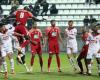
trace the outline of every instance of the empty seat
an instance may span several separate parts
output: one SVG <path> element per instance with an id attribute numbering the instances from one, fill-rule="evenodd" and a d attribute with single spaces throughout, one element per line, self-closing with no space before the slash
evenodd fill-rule
<path id="1" fill-rule="evenodd" d="M 78 9 L 77 4 L 74 4 L 70 7 L 74 9 L 76 8 L 77 10 L 77 7 Z"/>
<path id="2" fill-rule="evenodd" d="M 2 9 L 7 9 L 7 6 L 5 5 L 1 5 Z"/>
<path id="3" fill-rule="evenodd" d="M 77 8 L 83 8 L 86 7 L 82 4 L 77 4 Z"/>
<path id="4" fill-rule="evenodd" d="M 62 4 L 59 4 L 59 8 L 57 9 L 66 9 L 66 5 L 64 4 L 60 5 Z"/>
<path id="5" fill-rule="evenodd" d="M 82 10 L 76 10 L 76 14 L 82 14 Z"/>
<path id="6" fill-rule="evenodd" d="M 74 21 L 74 25 L 77 26 L 82 26 L 83 24 L 83 20 L 85 16 L 85 15 L 89 15 L 91 14 L 98 20 L 100 20 L 99 17 L 100 19 L 99 13 L 100 15 L 100 9 L 99 11 L 100 7 L 100 4 L 96 5 L 92 4 L 91 5 L 87 5 L 83 4 L 85 3 L 85 0 L 47 0 L 48 4 L 49 2 L 51 7 L 52 4 L 51 3 L 57 4 L 56 5 L 56 6 L 59 10 L 58 9 L 58 14 L 54 16 L 42 16 L 48 20 L 43 22 L 38 22 L 38 24 L 37 22 L 38 26 L 50 26 L 50 20 L 54 19 L 55 21 L 56 19 L 56 24 L 59 26 L 66 26 L 69 24 L 67 24 L 69 20 L 73 20 Z M 6 15 L 8 15 L 11 8 L 11 5 L 2 5 L 2 7 L 4 10 L 3 14 Z M 38 0 L 24 0 L 24 5 L 22 5 L 18 8 L 21 8 L 25 6 L 27 6 L 31 3 L 32 3 L 34 7 L 34 3 Z M 37 17 L 40 19 L 42 19 L 42 17 L 40 16 Z M 47 14 L 50 14 L 50 10 L 49 10 Z M 41 10 L 40 11 L 41 13 Z"/>
<path id="7" fill-rule="evenodd" d="M 88 14 L 89 11 L 87 10 L 82 10 L 83 15 L 84 14 Z"/>
<path id="8" fill-rule="evenodd" d="M 73 16 L 74 19 L 79 19 L 79 16 Z"/>
<path id="9" fill-rule="evenodd" d="M 92 12 L 94 11 L 95 13 L 100 14 L 100 10 L 94 10 Z"/>
<path id="10" fill-rule="evenodd" d="M 9 15 L 9 11 L 3 11 L 3 15 Z"/>
<path id="11" fill-rule="evenodd" d="M 93 14 L 94 12 L 94 10 L 88 10 L 88 13 L 86 14 Z M 96 13 L 96 12 L 95 11 L 95 13 Z"/>
<path id="12" fill-rule="evenodd" d="M 70 9 L 72 7 L 71 4 L 66 4 L 65 7 Z"/>
<path id="13" fill-rule="evenodd" d="M 5 8 L 9 10 L 13 7 L 11 5 L 7 5 L 7 8 Z"/>
<path id="14" fill-rule="evenodd" d="M 73 20 L 73 16 L 68 16 L 67 18 L 71 20 L 72 18 Z"/>
<path id="15" fill-rule="evenodd" d="M 75 14 L 77 12 L 75 10 L 71 10 L 70 9 L 69 14 Z"/>
<path id="16" fill-rule="evenodd" d="M 66 19 L 67 19 L 67 16 L 60 16 L 61 18 L 61 20 Z"/>

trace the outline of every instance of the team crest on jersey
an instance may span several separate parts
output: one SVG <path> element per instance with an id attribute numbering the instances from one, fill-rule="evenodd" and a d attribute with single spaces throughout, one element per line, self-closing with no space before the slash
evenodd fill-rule
<path id="1" fill-rule="evenodd" d="M 58 34 L 56 32 L 52 32 L 52 37 L 54 37 Z"/>
<path id="2" fill-rule="evenodd" d="M 40 37 L 38 35 L 34 35 L 34 39 L 38 39 Z"/>

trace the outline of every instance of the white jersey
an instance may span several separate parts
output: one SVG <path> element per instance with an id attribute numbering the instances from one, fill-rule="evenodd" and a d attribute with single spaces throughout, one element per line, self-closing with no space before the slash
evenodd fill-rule
<path id="1" fill-rule="evenodd" d="M 3 45 L 1 46 L 6 46 L 11 43 L 12 40 L 11 37 L 13 33 L 8 31 L 4 34 L 2 33 L 0 33 L 0 43 Z"/>
<path id="2" fill-rule="evenodd" d="M 2 33 L 0 33 L 0 39 L 1 49 L 1 53 L 2 57 L 3 57 L 10 53 L 13 53 L 12 44 L 12 38 L 11 37 L 13 33 L 8 31 L 4 34 Z"/>
<path id="3" fill-rule="evenodd" d="M 71 43 L 73 43 L 77 44 L 76 37 L 77 33 L 77 29 L 75 28 L 74 28 L 70 30 L 69 31 L 66 27 L 65 31 L 67 43 L 67 45 Z"/>
<path id="4" fill-rule="evenodd" d="M 89 44 L 89 46 L 87 55 L 87 59 L 92 59 L 93 56 L 97 57 L 95 58 L 100 58 L 100 54 L 98 54 L 98 52 L 100 48 L 100 35 L 95 36 L 91 35 L 90 34 L 88 38 Z"/>
<path id="5" fill-rule="evenodd" d="M 13 36 L 9 36 L 12 38 L 13 42 L 13 47 L 16 48 L 20 45 L 19 44 L 17 37 Z M 12 24 L 8 24 L 4 26 L 6 27 L 6 28 L 10 33 L 14 33 L 15 28 Z"/>
<path id="6" fill-rule="evenodd" d="M 70 54 L 71 52 L 72 51 L 68 48 L 72 48 L 73 52 L 73 53 L 77 53 L 78 50 L 77 45 L 76 34 L 77 36 L 77 30 L 78 29 L 74 28 L 70 30 L 69 31 L 66 27 L 65 32 L 67 45 L 67 53 Z"/>
<path id="7" fill-rule="evenodd" d="M 89 44 L 89 49 L 94 50 L 98 50 L 96 49 L 100 48 L 100 35 L 94 36 L 90 34 L 88 38 Z"/>
<path id="8" fill-rule="evenodd" d="M 75 41 L 76 40 L 77 30 L 78 29 L 74 28 L 70 30 L 66 29 L 65 30 L 65 34 L 68 36 L 66 36 L 68 41 L 73 41 L 74 40 Z"/>

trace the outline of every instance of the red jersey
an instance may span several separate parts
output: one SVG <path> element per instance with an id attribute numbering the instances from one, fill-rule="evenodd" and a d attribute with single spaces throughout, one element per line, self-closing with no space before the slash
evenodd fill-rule
<path id="1" fill-rule="evenodd" d="M 36 42 L 40 43 L 42 35 L 42 33 L 40 29 L 34 29 L 30 30 L 29 34 L 32 41 L 36 41 Z"/>
<path id="2" fill-rule="evenodd" d="M 88 34 L 83 34 L 82 36 L 82 40 L 85 41 L 87 40 Z"/>
<path id="3" fill-rule="evenodd" d="M 25 25 L 28 19 L 28 18 L 32 18 L 33 16 L 31 12 L 30 14 L 30 12 L 26 10 L 21 9 L 14 12 L 14 13 L 16 17 L 16 21 L 20 24 Z"/>
<path id="4" fill-rule="evenodd" d="M 82 35 L 82 39 L 85 45 L 86 43 L 87 45 L 87 39 L 89 35 L 87 32 L 86 34 L 84 34 Z"/>
<path id="5" fill-rule="evenodd" d="M 51 42 L 51 41 L 58 42 L 58 36 L 60 32 L 60 31 L 59 27 L 48 27 L 46 30 L 46 34 L 48 37 L 48 41 Z"/>

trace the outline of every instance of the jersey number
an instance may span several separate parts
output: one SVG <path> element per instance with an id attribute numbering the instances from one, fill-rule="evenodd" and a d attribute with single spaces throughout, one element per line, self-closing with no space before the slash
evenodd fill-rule
<path id="1" fill-rule="evenodd" d="M 20 14 L 20 18 L 24 18 L 24 13 L 22 11 Z"/>

